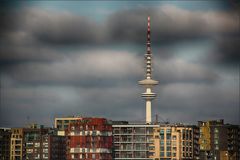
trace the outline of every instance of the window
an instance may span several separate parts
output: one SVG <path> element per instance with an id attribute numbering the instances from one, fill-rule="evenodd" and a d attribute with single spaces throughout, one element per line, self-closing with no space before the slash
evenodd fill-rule
<path id="1" fill-rule="evenodd" d="M 160 145 L 163 146 L 164 146 L 164 141 L 160 141 Z"/>
<path id="2" fill-rule="evenodd" d="M 36 154 L 35 157 L 35 159 L 40 159 L 40 154 Z"/>
<path id="3" fill-rule="evenodd" d="M 160 151 L 164 151 L 164 146 L 161 146 L 160 149 Z"/>
<path id="4" fill-rule="evenodd" d="M 33 147 L 33 143 L 31 142 L 27 142 L 26 145 L 28 147 Z"/>
<path id="5" fill-rule="evenodd" d="M 36 147 L 40 147 L 40 143 L 35 143 L 34 147 L 35 146 Z"/>
<path id="6" fill-rule="evenodd" d="M 171 134 L 167 134 L 167 139 L 170 140 L 171 138 Z"/>
<path id="7" fill-rule="evenodd" d="M 26 150 L 28 154 L 33 153 L 33 149 L 28 149 Z"/>
<path id="8" fill-rule="evenodd" d="M 164 152 L 160 152 L 160 156 L 163 157 L 164 157 Z"/>
<path id="9" fill-rule="evenodd" d="M 169 140 L 165 141 L 167 142 L 167 145 L 171 145 L 171 141 Z"/>
<path id="10" fill-rule="evenodd" d="M 171 151 L 171 147 L 169 146 L 167 146 L 167 151 Z"/>
<path id="11" fill-rule="evenodd" d="M 48 154 L 43 154 L 43 159 L 48 159 Z"/>
<path id="12" fill-rule="evenodd" d="M 167 152 L 167 157 L 171 157 L 171 152 Z"/>
<path id="13" fill-rule="evenodd" d="M 48 153 L 48 149 L 43 149 L 43 153 Z"/>
<path id="14" fill-rule="evenodd" d="M 171 137 L 173 138 L 171 139 L 176 140 L 176 136 L 175 135 Z"/>
<path id="15" fill-rule="evenodd" d="M 44 141 L 43 146 L 47 148 L 48 147 L 48 143 L 46 141 L 45 143 Z"/>
<path id="16" fill-rule="evenodd" d="M 164 138 L 164 134 L 160 134 L 160 137 L 163 141 Z"/>
<path id="17" fill-rule="evenodd" d="M 171 129 L 167 129 L 166 132 L 167 133 L 171 133 Z"/>
<path id="18" fill-rule="evenodd" d="M 164 129 L 161 129 L 160 132 L 160 134 L 164 134 Z"/>
<path id="19" fill-rule="evenodd" d="M 174 146 L 172 150 L 174 151 L 177 151 L 177 148 L 175 147 Z"/>

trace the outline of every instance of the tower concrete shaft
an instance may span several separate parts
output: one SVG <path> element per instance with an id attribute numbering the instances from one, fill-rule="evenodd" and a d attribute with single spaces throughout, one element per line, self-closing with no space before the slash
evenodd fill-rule
<path id="1" fill-rule="evenodd" d="M 151 49 L 150 32 L 151 34 L 150 25 L 150 17 L 148 17 L 148 21 L 147 36 L 147 53 L 145 54 L 146 68 L 146 75 L 145 79 L 138 82 L 140 86 L 141 85 L 144 86 L 146 90 L 142 95 L 143 99 L 145 99 L 146 103 L 146 123 L 148 124 L 152 123 L 151 108 L 151 104 L 152 100 L 156 97 L 156 94 L 152 92 L 152 90 L 153 86 L 158 84 L 158 81 L 152 79 L 152 56 Z"/>

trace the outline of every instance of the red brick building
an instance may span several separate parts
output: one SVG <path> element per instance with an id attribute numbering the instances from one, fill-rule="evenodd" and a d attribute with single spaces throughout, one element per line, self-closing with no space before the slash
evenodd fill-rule
<path id="1" fill-rule="evenodd" d="M 66 131 L 66 136 L 68 137 L 67 160 L 79 160 L 77 159 L 86 160 L 90 160 L 94 159 L 103 160 L 112 160 L 112 149 L 113 145 L 112 130 L 112 125 L 106 119 L 102 118 L 84 118 L 82 119 L 77 121 L 77 122 L 70 124 L 67 130 Z"/>

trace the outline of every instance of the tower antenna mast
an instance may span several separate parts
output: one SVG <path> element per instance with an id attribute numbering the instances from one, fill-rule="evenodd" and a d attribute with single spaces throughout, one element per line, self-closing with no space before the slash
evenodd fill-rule
<path id="1" fill-rule="evenodd" d="M 151 44 L 151 39 L 150 20 L 150 16 L 148 16 L 148 20 L 147 37 L 147 53 L 145 54 L 146 68 L 146 75 L 145 79 L 138 82 L 138 84 L 144 86 L 144 87 L 146 90 L 143 94 L 142 92 L 142 97 L 146 102 L 146 122 L 147 124 L 151 124 L 152 123 L 151 108 L 151 103 L 154 98 L 155 100 L 156 94 L 157 93 L 153 93 L 152 90 L 153 86 L 158 85 L 158 81 L 152 79 L 152 61 Z"/>

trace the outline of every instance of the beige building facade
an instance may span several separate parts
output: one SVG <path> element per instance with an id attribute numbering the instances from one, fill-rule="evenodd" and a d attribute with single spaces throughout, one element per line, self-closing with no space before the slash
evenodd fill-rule
<path id="1" fill-rule="evenodd" d="M 10 143 L 10 160 L 23 160 L 23 137 L 24 131 L 23 133 L 23 128 L 12 128 L 11 131 L 12 133 Z"/>
<path id="2" fill-rule="evenodd" d="M 195 126 L 173 125 L 167 124 L 163 124 L 158 127 L 154 128 L 153 135 L 153 139 L 154 143 L 152 144 L 150 151 L 154 154 L 150 157 L 156 160 L 182 160 L 199 159 L 199 155 L 198 136 L 198 128 Z"/>

